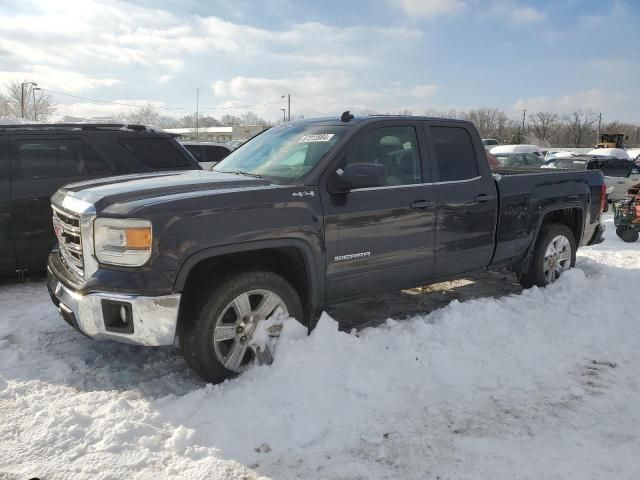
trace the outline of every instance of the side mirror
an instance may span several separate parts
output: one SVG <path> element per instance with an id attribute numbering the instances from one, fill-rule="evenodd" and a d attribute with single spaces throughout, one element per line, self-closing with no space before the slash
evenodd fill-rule
<path id="1" fill-rule="evenodd" d="M 372 163 L 353 163 L 347 165 L 344 170 L 338 169 L 333 177 L 331 188 L 331 193 L 346 193 L 354 189 L 384 186 L 387 175 L 387 171 L 386 166 Z"/>

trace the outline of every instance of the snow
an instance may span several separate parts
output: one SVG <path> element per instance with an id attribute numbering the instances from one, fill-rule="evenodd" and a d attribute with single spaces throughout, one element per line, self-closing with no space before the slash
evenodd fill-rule
<path id="1" fill-rule="evenodd" d="M 597 148 L 599 149 L 594 149 L 588 152 L 588 155 L 593 155 L 613 157 L 620 159 L 629 159 L 629 156 L 626 150 L 617 148 Z"/>
<path id="2" fill-rule="evenodd" d="M 631 149 L 628 149 L 627 152 L 628 157 L 632 159 L 635 159 L 640 156 L 640 148 L 635 148 Z"/>
<path id="3" fill-rule="evenodd" d="M 539 146 L 533 145 L 517 144 L 519 145 L 501 145 L 491 148 L 490 153 L 494 154 L 517 153 L 535 153 L 541 155 L 543 154 Z"/>
<path id="4" fill-rule="evenodd" d="M 565 274 L 555 286 L 496 298 L 481 298 L 452 303 L 429 314 L 351 333 L 339 332 L 336 322 L 325 314 L 311 336 L 294 321 L 287 321 L 274 365 L 254 368 L 240 378 L 217 386 L 205 385 L 189 372 L 176 349 L 136 347 L 87 339 L 59 320 L 42 282 L 0 286 L 0 477 L 61 479 L 172 478 L 197 479 L 259 478 L 548 479 L 636 479 L 640 477 L 640 388 L 637 302 L 640 268 L 640 243 L 626 244 L 617 238 L 609 215 L 606 243 L 580 250 L 577 268 Z"/>
<path id="5" fill-rule="evenodd" d="M 27 124 L 36 123 L 36 122 L 26 119 L 18 117 L 8 116 L 0 116 L 0 125 L 14 125 Z"/>

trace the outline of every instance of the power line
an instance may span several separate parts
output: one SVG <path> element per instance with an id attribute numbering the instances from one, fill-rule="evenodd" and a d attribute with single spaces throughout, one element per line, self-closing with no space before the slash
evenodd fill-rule
<path id="1" fill-rule="evenodd" d="M 138 108 L 147 105 L 125 103 L 112 101 L 93 98 L 80 96 L 58 91 L 53 90 L 42 87 L 41 86 L 41 90 L 49 92 L 54 94 L 78 99 L 90 102 L 91 103 L 108 104 L 122 106 Z M 172 107 L 156 106 L 151 104 L 147 104 L 153 108 L 158 109 L 170 110 L 183 109 L 186 107 Z"/>
<path id="2" fill-rule="evenodd" d="M 296 104 L 302 107 L 324 116 L 328 116 L 329 115 L 325 113 L 313 108 L 300 103 L 294 100 L 291 100 L 291 102 Z"/>

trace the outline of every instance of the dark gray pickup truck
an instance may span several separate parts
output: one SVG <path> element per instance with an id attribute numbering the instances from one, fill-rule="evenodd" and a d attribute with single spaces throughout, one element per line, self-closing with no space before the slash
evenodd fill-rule
<path id="1" fill-rule="evenodd" d="M 207 381 L 218 382 L 242 372 L 251 364 L 271 362 L 285 316 L 290 316 L 312 328 L 323 307 L 328 303 L 460 277 L 477 270 L 508 268 L 516 271 L 524 287 L 544 286 L 556 280 L 563 270 L 574 266 L 577 247 L 602 242 L 603 227 L 600 221 L 606 193 L 602 173 L 597 171 L 490 171 L 481 140 L 471 122 L 427 118 L 381 116 L 354 118 L 346 112 L 342 117 L 295 122 L 275 127 L 249 141 L 217 165 L 214 170 L 140 174 L 88 181 L 63 187 L 52 198 L 53 222 L 59 243 L 48 260 L 49 288 L 52 299 L 66 321 L 89 337 L 149 345 L 172 345 L 177 337 L 188 364 Z"/>

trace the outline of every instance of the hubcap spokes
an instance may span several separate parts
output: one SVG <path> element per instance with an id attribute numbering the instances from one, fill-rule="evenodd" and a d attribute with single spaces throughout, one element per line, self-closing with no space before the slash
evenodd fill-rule
<path id="1" fill-rule="evenodd" d="M 544 272 L 545 278 L 548 283 L 552 283 L 560 276 L 561 272 L 569 268 L 570 268 L 572 256 L 571 245 L 567 237 L 563 235 L 558 235 L 550 242 L 545 252 L 544 261 Z"/>
<path id="2" fill-rule="evenodd" d="M 257 360 L 260 364 L 267 364 L 271 363 L 275 349 L 282 327 L 283 320 L 288 314 L 287 307 L 281 298 L 273 292 L 266 290 L 253 290 L 241 294 L 227 305 L 217 320 L 213 335 L 213 346 L 217 359 L 228 369 L 238 373 L 246 369 L 253 360 Z"/>

